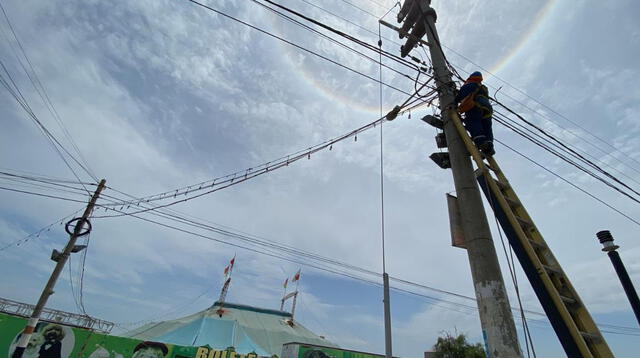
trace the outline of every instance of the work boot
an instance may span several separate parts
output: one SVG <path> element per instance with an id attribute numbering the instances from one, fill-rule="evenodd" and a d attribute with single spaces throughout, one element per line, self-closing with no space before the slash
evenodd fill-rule
<path id="1" fill-rule="evenodd" d="M 494 155 L 495 153 L 494 147 L 492 142 L 490 141 L 488 141 L 483 143 L 479 146 L 480 151 L 486 155 L 484 156 L 490 157 Z"/>

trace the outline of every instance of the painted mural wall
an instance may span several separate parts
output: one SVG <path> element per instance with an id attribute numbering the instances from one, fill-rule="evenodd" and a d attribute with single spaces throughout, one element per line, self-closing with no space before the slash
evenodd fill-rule
<path id="1" fill-rule="evenodd" d="M 222 350 L 212 348 L 207 346 L 203 347 L 181 346 L 156 342 L 145 341 L 97 333 L 85 329 L 75 328 L 47 322 L 40 322 L 31 338 L 23 357 L 28 358 L 66 358 L 70 357 L 93 358 L 264 358 L 251 353 L 245 355 L 236 353 L 232 347 Z M 10 357 L 21 334 L 27 322 L 25 318 L 0 313 L 0 357 L 5 356 Z M 269 358 L 278 358 L 276 355 Z"/>

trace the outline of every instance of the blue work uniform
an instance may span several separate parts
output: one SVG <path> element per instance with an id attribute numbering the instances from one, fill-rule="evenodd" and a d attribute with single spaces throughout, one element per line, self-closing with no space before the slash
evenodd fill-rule
<path id="1" fill-rule="evenodd" d="M 475 93 L 474 104 L 473 108 L 465 113 L 463 121 L 467 130 L 469 131 L 474 142 L 479 147 L 484 143 L 489 142 L 493 142 L 492 121 L 493 110 L 488 97 L 488 91 L 486 87 L 480 83 L 470 82 L 463 85 L 460 89 L 455 99 L 456 103 L 460 103 L 464 98 L 471 94 Z"/>

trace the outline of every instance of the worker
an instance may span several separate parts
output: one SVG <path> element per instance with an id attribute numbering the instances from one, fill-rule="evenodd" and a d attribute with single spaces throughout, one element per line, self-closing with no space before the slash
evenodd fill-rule
<path id="1" fill-rule="evenodd" d="M 491 156 L 495 154 L 493 142 L 492 121 L 493 110 L 488 97 L 488 88 L 482 84 L 483 77 L 481 73 L 476 71 L 471 74 L 459 91 L 455 99 L 456 103 L 459 104 L 458 108 L 459 112 L 464 113 L 464 123 L 478 149 L 487 156 Z"/>

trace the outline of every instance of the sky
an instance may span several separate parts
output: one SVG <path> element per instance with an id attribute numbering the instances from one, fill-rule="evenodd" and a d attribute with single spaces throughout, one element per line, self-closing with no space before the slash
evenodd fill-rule
<path id="1" fill-rule="evenodd" d="M 2 0 L 7 15 L 64 126 L 64 131 L 44 104 L 15 57 L 19 49 L 4 18 L 0 19 L 0 58 L 45 127 L 75 155 L 65 129 L 96 176 L 107 180 L 106 195 L 125 198 L 116 190 L 138 197 L 169 191 L 260 165 L 348 132 L 372 121 L 408 97 L 386 86 L 380 103 L 378 83 L 185 0 L 83 1 Z M 516 1 L 433 1 L 440 38 L 449 61 L 463 76 L 480 68 L 491 93 L 523 116 L 588 155 L 636 190 L 640 187 L 640 120 L 640 90 L 634 85 L 640 73 L 639 3 L 633 1 L 597 2 L 580 0 Z M 278 309 L 284 280 L 302 268 L 296 317 L 303 325 L 345 348 L 383 353 L 382 289 L 377 285 L 315 269 L 312 261 L 284 255 L 296 263 L 229 245 L 245 245 L 241 240 L 193 228 L 206 239 L 127 216 L 94 218 L 84 267 L 83 302 L 88 314 L 117 323 L 116 334 L 147 321 L 179 317 L 205 309 L 217 299 L 228 260 L 237 256 L 228 301 Z M 202 197 L 172 206 L 173 210 L 227 230 L 241 232 L 380 273 L 382 269 L 380 161 L 380 126 L 285 167 Z M 445 194 L 454 190 L 451 174 L 430 162 L 436 131 L 418 119 L 436 109 L 421 108 L 382 125 L 386 269 L 391 276 L 467 296 L 474 296 L 466 251 L 451 246 Z M 637 323 L 620 284 L 594 233 L 611 229 L 635 286 L 640 286 L 640 247 L 637 224 L 497 143 L 497 160 L 597 323 L 637 328 Z M 0 253 L 0 297 L 31 303 L 36 301 L 55 263 L 48 259 L 53 248 L 61 249 L 67 239 L 62 224 L 85 204 L 0 190 Z M 395 290 L 391 292 L 394 356 L 420 358 L 443 332 L 466 333 L 472 342 L 482 341 L 479 319 L 469 300 L 395 282 L 391 285 L 420 295 Z M 1 94 L 0 168 L 6 172 L 77 180 L 31 119 L 3 87 Z M 203 3 L 378 79 L 380 67 L 275 15 L 252 1 L 207 0 Z M 391 0 L 281 0 L 277 1 L 376 46 L 379 18 L 391 9 L 385 20 L 393 23 L 398 9 Z M 546 153 L 494 121 L 495 137 L 635 219 L 640 219 L 639 204 Z M 80 256 L 75 254 L 60 280 L 48 307 L 78 312 L 74 298 L 82 270 Z M 531 332 L 538 356 L 563 356 L 563 350 L 545 318 L 532 315 Z M 632 357 L 637 337 L 604 332 L 616 357 Z M 511 304 L 517 302 L 493 216 L 488 213 Z M 522 301 L 526 310 L 543 311 L 517 263 Z M 414 82 L 383 68 L 383 81 L 412 94 Z M 399 40 L 391 29 L 381 28 L 384 50 L 399 54 Z M 40 188 L 40 192 L 87 201 L 86 196 Z M 0 187 L 34 191 L 30 187 L 2 178 Z M 72 162 L 81 181 L 95 181 Z M 380 283 L 382 277 L 350 272 L 356 276 Z M 385 59 L 385 64 L 408 73 L 407 69 Z M 10 244 L 48 227 L 19 245 Z M 98 208 L 94 217 L 114 214 Z M 171 223 L 146 213 L 142 217 Z M 516 319 L 523 349 L 521 322 Z M 416 56 L 427 58 L 423 51 L 415 49 Z"/>

